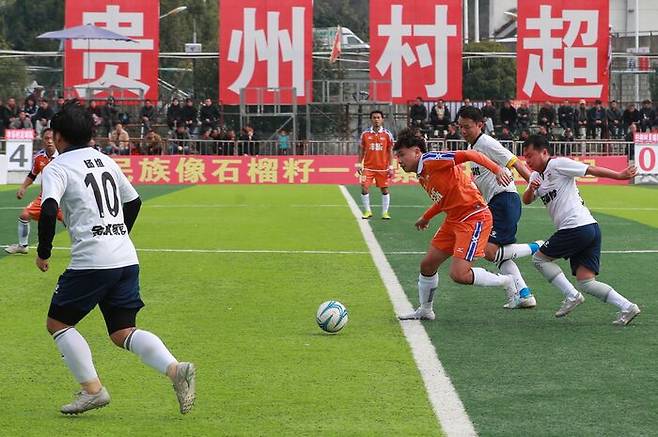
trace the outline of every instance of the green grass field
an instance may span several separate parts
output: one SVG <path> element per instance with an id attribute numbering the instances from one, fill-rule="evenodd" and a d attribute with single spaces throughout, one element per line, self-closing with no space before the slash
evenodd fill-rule
<path id="1" fill-rule="evenodd" d="M 68 251 L 55 249 L 49 273 L 40 273 L 34 265 L 34 250 L 27 256 L 0 256 L 2 353 L 5 368 L 0 374 L 0 435 L 17 436 L 66 435 L 437 435 L 441 433 L 411 353 L 358 227 L 337 186 L 245 186 L 151 187 L 137 187 L 145 202 L 132 236 L 140 252 L 142 295 L 147 304 L 138 319 L 140 326 L 158 333 L 179 359 L 194 361 L 198 367 L 198 392 L 196 408 L 187 416 L 178 415 L 174 393 L 166 379 L 138 361 L 137 357 L 110 344 L 97 309 L 78 326 L 91 345 L 99 374 L 113 397 L 110 407 L 74 418 L 60 416 L 58 406 L 69 401 L 76 387 L 44 326 L 49 300 L 59 273 L 67 267 Z M 634 324 L 622 330 L 611 325 L 616 310 L 591 298 L 566 319 L 553 318 L 562 296 L 538 275 L 528 259 L 518 262 L 538 300 L 537 310 L 503 311 L 504 291 L 472 288 L 452 284 L 443 265 L 435 321 L 423 323 L 479 435 L 654 435 L 658 425 L 658 377 L 654 367 L 658 347 L 657 253 L 603 254 L 601 278 L 638 303 L 643 311 Z M 658 190 L 638 187 L 583 187 L 582 194 L 602 226 L 604 251 L 658 249 Z M 411 225 L 429 203 L 419 186 L 392 188 L 392 221 L 371 220 L 372 228 L 412 303 L 417 301 L 416 283 L 420 255 L 399 252 L 424 252 L 432 233 L 415 231 Z M 16 216 L 39 191 L 32 188 L 21 202 L 15 198 L 16 186 L 0 187 L 0 245 L 16 241 Z M 318 304 L 327 299 L 340 299 L 350 310 L 350 323 L 336 336 L 323 334 L 313 321 Z M 525 208 L 518 240 L 546 239 L 552 232 L 551 223 L 543 207 Z M 68 234 L 59 232 L 54 246 L 69 247 Z M 349 190 L 358 202 L 358 186 Z M 36 241 L 36 226 L 33 222 L 31 240 Z"/>

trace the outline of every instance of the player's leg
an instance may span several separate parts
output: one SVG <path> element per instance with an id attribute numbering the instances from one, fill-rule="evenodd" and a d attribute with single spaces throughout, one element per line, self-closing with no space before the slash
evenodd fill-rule
<path id="1" fill-rule="evenodd" d="M 584 302 L 584 298 L 567 278 L 562 270 L 554 261 L 560 258 L 569 258 L 577 252 L 583 243 L 582 234 L 578 228 L 560 230 L 552 235 L 542 247 L 533 256 L 533 263 L 536 268 L 548 282 L 562 292 L 564 299 L 560 308 L 556 311 L 555 316 L 560 317 L 566 316 L 577 306 Z"/>
<path id="2" fill-rule="evenodd" d="M 106 389 L 102 386 L 93 363 L 91 351 L 87 342 L 75 327 L 94 307 L 97 301 L 96 296 L 104 292 L 105 286 L 112 278 L 106 278 L 103 271 L 76 270 L 67 270 L 60 277 L 48 311 L 47 328 L 64 360 L 76 380 L 81 385 L 81 390 L 72 402 L 61 407 L 61 412 L 65 414 L 78 414 L 89 410 L 103 407 L 110 402 L 110 396 Z"/>
<path id="3" fill-rule="evenodd" d="M 519 296 L 518 306 L 512 306 L 506 305 L 505 308 L 531 308 L 536 306 L 536 300 L 521 274 L 519 269 L 513 259 L 519 256 L 527 256 L 537 251 L 539 247 L 538 241 L 528 244 L 516 244 L 517 223 L 520 219 L 522 207 L 518 193 L 502 192 L 492 198 L 489 204 L 493 219 L 493 229 L 490 235 L 484 254 L 486 259 L 495 263 L 502 274 L 513 276 Z"/>
<path id="4" fill-rule="evenodd" d="M 492 217 L 488 210 L 456 225 L 454 256 L 451 266 L 450 275 L 453 281 L 462 284 L 491 287 L 505 287 L 507 298 L 506 305 L 518 305 L 518 294 L 513 277 L 489 272 L 485 269 L 472 267 L 473 261 L 478 258 L 483 256 L 492 227 Z"/>
<path id="5" fill-rule="evenodd" d="M 438 269 L 442 263 L 453 255 L 448 251 L 442 249 L 441 237 L 435 236 L 425 256 L 421 261 L 418 283 L 419 307 L 413 312 L 399 316 L 399 320 L 435 320 L 435 315 L 433 309 L 433 302 L 439 282 Z M 444 238 L 450 239 L 449 235 Z"/>
<path id="6" fill-rule="evenodd" d="M 140 357 L 142 361 L 162 374 L 168 376 L 174 385 L 181 413 L 185 414 L 191 410 L 195 397 L 195 368 L 193 364 L 188 362 L 179 362 L 173 355 L 158 336 L 153 333 L 136 327 L 136 316 L 138 312 L 144 305 L 139 294 L 139 265 L 133 265 L 120 268 L 120 279 L 99 304 L 104 317 L 109 335 L 114 344 L 127 350 Z"/>
<path id="7" fill-rule="evenodd" d="M 596 276 L 599 271 L 600 262 L 601 234 L 598 224 L 589 225 L 593 236 L 591 244 L 581 251 L 570 258 L 572 273 L 576 276 L 577 284 L 577 288 L 581 291 L 593 296 L 604 302 L 609 303 L 620 309 L 617 317 L 613 322 L 614 325 L 624 326 L 631 322 L 640 312 L 639 307 L 619 293 L 612 287 L 606 283 L 597 281 Z"/>
<path id="8" fill-rule="evenodd" d="M 4 249 L 6 253 L 13 254 L 27 254 L 29 250 L 28 248 L 30 229 L 30 220 L 31 216 L 30 214 L 32 203 L 30 203 L 21 213 L 18 219 L 17 233 L 18 235 L 18 243 L 10 245 Z"/>
<path id="9" fill-rule="evenodd" d="M 380 181 L 378 181 L 381 192 L 382 198 L 382 219 L 387 220 L 391 219 L 389 214 L 390 200 L 390 194 L 388 184 L 388 179 L 385 173 L 379 176 Z"/>
<path id="10" fill-rule="evenodd" d="M 368 219 L 372 217 L 370 202 L 369 191 L 369 187 L 372 181 L 372 175 L 370 171 L 364 169 L 361 178 L 361 198 L 363 210 L 362 219 Z"/>

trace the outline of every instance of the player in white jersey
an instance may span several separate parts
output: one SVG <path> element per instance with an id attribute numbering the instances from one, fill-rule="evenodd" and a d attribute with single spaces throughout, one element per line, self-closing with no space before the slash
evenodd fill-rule
<path id="1" fill-rule="evenodd" d="M 94 123 L 87 111 L 74 100 L 66 104 L 53 118 L 51 124 L 59 157 L 43 170 L 42 206 L 36 264 L 44 272 L 48 271 L 58 205 L 62 208 L 72 244 L 70 265 L 58 280 L 48 313 L 47 327 L 67 365 L 82 388 L 72 403 L 62 406 L 61 412 L 65 414 L 77 414 L 107 405 L 111 398 L 98 378 L 87 342 L 75 327 L 96 305 L 100 307 L 111 339 L 115 344 L 137 354 L 142 361 L 170 378 L 174 385 L 181 413 L 187 413 L 192 407 L 195 396 L 195 369 L 192 363 L 178 362 L 156 335 L 136 327 L 136 313 L 144 306 L 139 293 L 139 265 L 135 249 L 128 235 L 137 217 L 141 204 L 139 196 L 115 162 L 87 145 L 91 139 Z"/>
<path id="2" fill-rule="evenodd" d="M 503 305 L 506 309 L 523 308 L 531 308 L 536 306 L 536 300 L 522 276 L 514 259 L 531 255 L 537 251 L 543 242 L 537 241 L 525 244 L 516 244 L 517 225 L 521 216 L 521 200 L 513 181 L 503 187 L 497 183 L 496 176 L 485 167 L 471 162 L 471 169 L 473 180 L 486 201 L 493 216 L 493 227 L 485 251 L 485 258 L 495 264 L 502 274 L 513 276 L 519 297 Z M 508 169 L 515 168 L 524 179 L 528 180 L 530 172 L 518 158 L 491 136 L 482 133 L 483 117 L 482 112 L 476 106 L 463 107 L 458 116 L 458 121 L 462 135 L 472 149 L 483 154 L 500 166 Z"/>
<path id="3" fill-rule="evenodd" d="M 620 180 L 628 180 L 635 176 L 637 169 L 632 165 L 620 172 L 601 167 L 592 166 L 563 157 L 552 157 L 552 147 L 544 136 L 532 135 L 524 144 L 524 153 L 527 163 L 534 172 L 530 175 L 530 183 L 522 198 L 525 204 L 531 204 L 536 198 L 540 198 L 548 210 L 557 230 L 541 247 L 533 256 L 534 265 L 544 277 L 564 294 L 565 298 L 561 306 L 555 314 L 556 318 L 565 316 L 585 300 L 579 290 L 619 307 L 620 312 L 612 324 L 624 327 L 640 313 L 639 307 L 614 290 L 610 285 L 596 280 L 599 270 L 601 246 L 601 233 L 598 225 L 581 198 L 574 178 L 589 175 Z M 576 278 L 578 290 L 571 284 L 554 260 L 559 258 L 569 259 L 572 273 Z"/>

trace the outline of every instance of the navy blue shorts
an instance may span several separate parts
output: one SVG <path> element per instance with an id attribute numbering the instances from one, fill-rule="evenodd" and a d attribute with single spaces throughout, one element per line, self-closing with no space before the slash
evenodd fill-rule
<path id="1" fill-rule="evenodd" d="M 520 219 L 522 207 L 520 198 L 518 193 L 508 192 L 502 192 L 492 197 L 488 205 L 493 217 L 493 228 L 489 238 L 489 242 L 499 245 L 504 245 L 511 244 L 516 242 L 517 225 Z"/>
<path id="2" fill-rule="evenodd" d="M 542 253 L 551 258 L 560 258 L 569 259 L 572 273 L 575 277 L 577 268 L 582 265 L 596 274 L 599 274 L 601 246 L 601 233 L 598 223 L 590 224 L 570 229 L 566 229 L 560 230 L 551 236 L 540 249 Z"/>
<path id="3" fill-rule="evenodd" d="M 135 314 L 144 304 L 140 297 L 139 290 L 139 264 L 111 269 L 67 270 L 60 276 L 51 300 L 49 312 L 49 317 L 69 325 L 75 325 L 98 305 L 103 313 L 109 328 L 108 316 L 126 310 Z"/>

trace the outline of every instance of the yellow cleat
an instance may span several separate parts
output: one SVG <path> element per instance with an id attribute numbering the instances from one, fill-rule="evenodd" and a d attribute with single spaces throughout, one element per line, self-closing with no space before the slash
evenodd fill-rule
<path id="1" fill-rule="evenodd" d="M 371 211 L 365 211 L 362 215 L 362 219 L 370 219 L 373 215 Z"/>
<path id="2" fill-rule="evenodd" d="M 382 219 L 385 220 L 390 220 L 391 218 L 391 217 L 388 213 L 388 212 L 382 214 Z"/>

